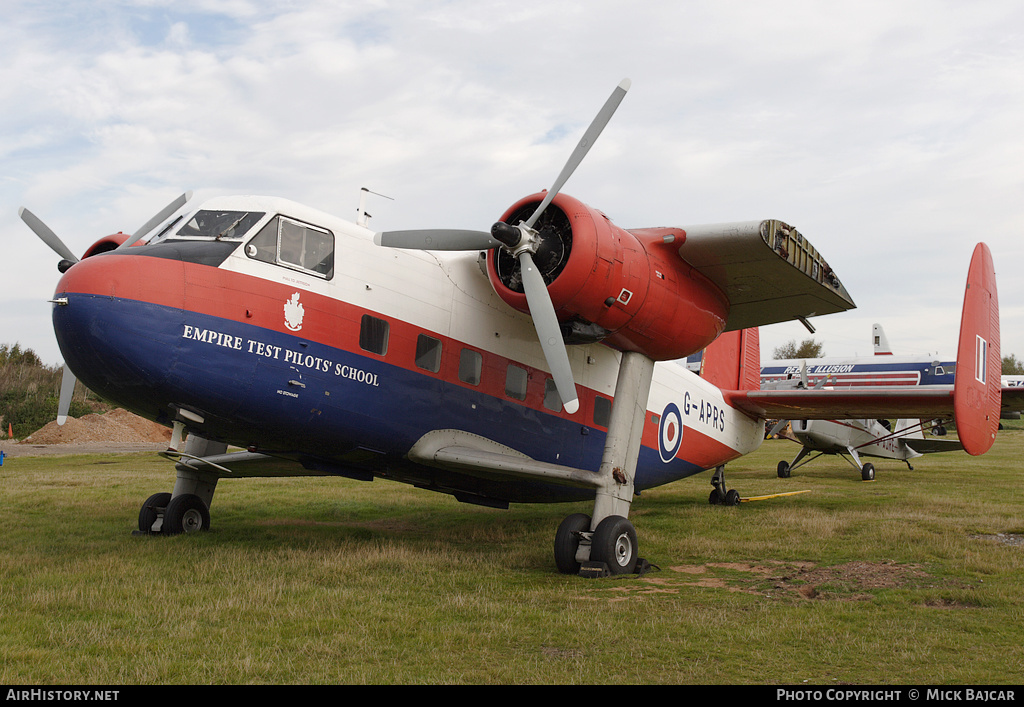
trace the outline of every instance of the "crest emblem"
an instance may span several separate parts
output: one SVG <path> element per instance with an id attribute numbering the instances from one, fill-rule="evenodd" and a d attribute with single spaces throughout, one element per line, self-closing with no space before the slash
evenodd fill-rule
<path id="1" fill-rule="evenodd" d="M 300 293 L 296 292 L 292 296 L 284 305 L 284 312 L 285 324 L 288 329 L 292 331 L 297 331 L 301 330 L 304 316 L 304 309 L 303 304 L 299 303 Z"/>

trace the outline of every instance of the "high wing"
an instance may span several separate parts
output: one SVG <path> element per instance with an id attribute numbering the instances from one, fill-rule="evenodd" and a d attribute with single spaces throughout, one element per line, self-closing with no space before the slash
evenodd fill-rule
<path id="1" fill-rule="evenodd" d="M 731 303 L 725 331 L 749 328 L 843 311 L 856 307 L 853 300 L 834 272 L 807 239 L 794 228 L 777 219 L 687 227 L 684 241 L 678 250 L 680 257 L 722 290 Z"/>
<path id="2" fill-rule="evenodd" d="M 862 390 L 772 390 L 724 391 L 727 403 L 752 416 L 760 418 L 785 417 L 791 419 L 844 419 L 893 417 L 902 418 L 954 417 L 964 450 L 973 455 L 982 454 L 990 448 L 998 427 L 999 412 L 1003 402 L 1001 395 L 998 302 L 993 261 L 988 246 L 979 242 L 974 251 L 968 273 L 957 355 L 957 374 L 953 389 L 898 388 Z"/>

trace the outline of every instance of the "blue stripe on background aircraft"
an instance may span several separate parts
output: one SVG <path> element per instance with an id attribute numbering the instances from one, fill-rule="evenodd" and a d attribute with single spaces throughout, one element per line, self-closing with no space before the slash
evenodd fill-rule
<path id="1" fill-rule="evenodd" d="M 223 477 L 294 475 L 389 479 L 452 495 L 462 501 L 503 508 L 511 503 L 591 501 L 593 512 L 570 514 L 554 533 L 554 557 L 558 571 L 591 576 L 644 571 L 635 529 L 627 516 L 638 492 L 714 468 L 712 503 L 739 503 L 739 493 L 725 485 L 724 466 L 762 444 L 765 417 L 935 417 L 954 414 L 966 452 L 982 455 L 994 441 L 999 408 L 999 346 L 998 307 L 991 255 L 984 243 L 975 247 L 957 365 L 978 374 L 958 377 L 955 390 L 759 390 L 758 326 L 847 310 L 855 306 L 835 272 L 800 232 L 779 220 L 623 230 L 595 209 L 560 192 L 630 88 L 628 79 L 614 89 L 549 190 L 517 200 L 488 231 L 438 229 L 379 233 L 284 199 L 245 196 L 216 198 L 171 221 L 143 244 L 150 227 L 101 239 L 79 261 L 39 219 L 22 209 L 24 221 L 62 257 L 52 320 L 68 373 L 110 401 L 174 429 L 170 452 L 178 476 L 172 492 L 156 493 L 141 505 L 137 533 L 174 533 L 207 530 L 214 491 Z M 673 362 L 706 347 L 703 378 Z M 162 224 L 182 208 L 175 202 L 153 220 Z"/>

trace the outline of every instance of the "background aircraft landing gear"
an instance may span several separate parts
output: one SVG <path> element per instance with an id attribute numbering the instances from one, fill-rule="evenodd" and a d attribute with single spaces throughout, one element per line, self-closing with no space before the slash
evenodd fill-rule
<path id="1" fill-rule="evenodd" d="M 873 481 L 875 477 L 875 470 L 872 463 L 865 463 L 861 468 L 861 475 L 863 481 Z"/>
<path id="2" fill-rule="evenodd" d="M 791 474 L 791 468 L 789 463 L 783 460 L 778 463 L 777 470 L 777 474 L 778 478 L 790 478 Z"/>

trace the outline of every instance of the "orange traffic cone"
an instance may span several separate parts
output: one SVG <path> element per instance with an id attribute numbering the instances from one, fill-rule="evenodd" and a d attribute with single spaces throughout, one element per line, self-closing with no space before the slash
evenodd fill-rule
<path id="1" fill-rule="evenodd" d="M 13 424 L 9 423 L 9 439 L 13 439 L 13 430 L 12 425 Z"/>

